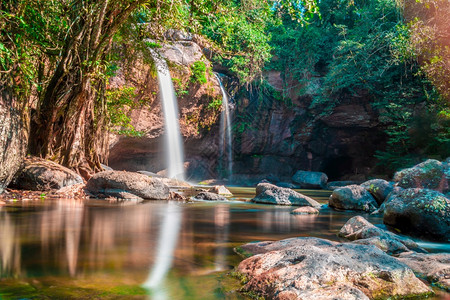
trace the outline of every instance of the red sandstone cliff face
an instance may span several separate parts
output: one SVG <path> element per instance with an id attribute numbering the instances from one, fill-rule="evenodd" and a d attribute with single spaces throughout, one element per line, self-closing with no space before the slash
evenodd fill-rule
<path id="1" fill-rule="evenodd" d="M 180 41 L 165 45 L 158 51 L 167 59 L 177 96 L 180 113 L 180 127 L 185 147 L 185 158 L 188 177 L 209 178 L 217 176 L 217 165 L 219 157 L 219 131 L 218 127 L 220 114 L 222 107 L 218 105 L 214 105 L 214 101 L 223 100 L 219 84 L 212 72 L 212 67 L 209 61 L 204 57 L 201 49 L 196 43 L 189 41 Z M 164 123 L 157 77 L 150 64 L 141 61 L 128 69 L 119 71 L 117 76 L 111 79 L 110 86 L 114 88 L 127 87 L 135 87 L 137 96 L 135 100 L 145 104 L 129 111 L 130 122 L 136 131 L 140 131 L 145 134 L 141 137 L 127 137 L 113 134 L 111 138 L 109 164 L 112 168 L 134 171 L 143 170 L 157 172 L 165 169 L 163 147 Z M 191 66 L 197 61 L 203 61 L 207 67 L 206 77 L 207 81 L 204 85 L 193 81 Z"/>

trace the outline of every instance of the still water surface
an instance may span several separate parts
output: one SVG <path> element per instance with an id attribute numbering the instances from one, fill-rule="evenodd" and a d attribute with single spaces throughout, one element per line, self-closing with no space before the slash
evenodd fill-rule
<path id="1" fill-rule="evenodd" d="M 161 202 L 151 202 L 135 205 L 106 205 L 99 201 L 84 201 L 64 199 L 38 202 L 22 202 L 13 206 L 3 207 L 0 212 L 0 299 L 216 299 L 247 299 L 235 291 L 240 286 L 239 282 L 228 274 L 242 259 L 232 251 L 234 247 L 250 241 L 277 240 L 290 237 L 309 236 L 338 240 L 336 234 L 342 226 L 354 213 L 333 211 L 329 209 L 321 210 L 321 215 L 291 215 L 293 208 L 254 204 L 246 202 L 254 196 L 254 188 L 231 188 L 235 196 L 230 202 L 197 202 L 193 203 Z M 302 192 L 324 204 L 330 192 L 303 190 Z M 450 252 L 448 245 L 430 243 L 423 246 L 437 252 Z M 381 223 L 381 218 L 362 214 L 373 223 Z"/>

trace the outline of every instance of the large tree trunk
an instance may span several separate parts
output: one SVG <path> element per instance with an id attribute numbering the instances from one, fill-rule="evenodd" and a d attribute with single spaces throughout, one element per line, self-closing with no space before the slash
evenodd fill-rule
<path id="1" fill-rule="evenodd" d="M 26 117 L 23 113 L 23 108 L 19 107 L 19 102 L 15 97 L 11 90 L 2 87 L 0 90 L 0 170 L 0 193 L 2 193 L 4 188 L 8 185 L 21 165 L 26 153 L 26 130 L 27 126 Z"/>
<path id="2" fill-rule="evenodd" d="M 104 65 L 104 57 L 108 51 L 111 40 L 120 25 L 124 23 L 130 14 L 143 0 L 127 2 L 103 0 L 95 2 L 78 2 L 83 7 L 77 12 L 82 15 L 73 15 L 74 23 L 71 34 L 67 40 L 54 73 L 38 105 L 36 114 L 32 117 L 29 150 L 31 154 L 50 159 L 79 172 L 83 177 L 88 178 L 95 172 L 101 169 L 100 162 L 107 157 L 107 133 L 103 131 L 105 123 L 106 106 L 103 99 L 105 79 L 101 74 L 100 68 Z"/>

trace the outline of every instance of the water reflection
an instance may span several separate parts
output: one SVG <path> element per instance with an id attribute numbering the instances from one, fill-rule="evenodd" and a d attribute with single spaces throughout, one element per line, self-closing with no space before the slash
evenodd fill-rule
<path id="1" fill-rule="evenodd" d="M 215 299 L 221 295 L 222 281 L 211 276 L 238 264 L 241 258 L 233 253 L 232 248 L 241 243 L 252 241 L 275 240 L 297 236 L 313 236 L 337 240 L 336 234 L 345 222 L 355 214 L 322 209 L 320 215 L 290 215 L 292 208 L 244 203 L 201 203 L 187 204 L 160 202 L 153 202 L 132 206 L 109 206 L 64 199 L 57 201 L 41 205 L 3 208 L 0 212 L 0 276 L 2 280 L 9 278 L 18 282 L 39 280 L 41 286 L 79 285 L 79 280 L 84 278 L 98 290 L 104 287 L 130 285 L 151 288 L 151 299 Z M 381 223 L 381 218 L 365 215 L 372 223 Z M 433 244 L 426 248 L 443 249 Z M 60 282 L 54 283 L 60 277 Z M 0 299 L 2 289 L 0 284 Z"/>
<path id="2" fill-rule="evenodd" d="M 182 210 L 180 206 L 170 202 L 166 207 L 165 215 L 163 220 L 163 224 L 160 231 L 157 247 L 157 253 L 154 266 L 153 266 L 149 275 L 143 286 L 152 289 L 158 289 L 158 288 L 164 279 L 172 264 L 173 257 L 175 253 L 175 248 L 177 244 L 180 228 L 182 217 Z M 159 295 L 158 299 L 164 299 L 163 295 L 159 291 L 158 295 Z"/>

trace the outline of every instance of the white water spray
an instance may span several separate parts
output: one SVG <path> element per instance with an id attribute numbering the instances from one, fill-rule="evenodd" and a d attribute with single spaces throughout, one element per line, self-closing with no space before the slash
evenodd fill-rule
<path id="1" fill-rule="evenodd" d="M 174 178 L 181 180 L 185 180 L 184 171 L 184 166 L 183 162 L 184 160 L 183 147 L 180 130 L 177 101 L 169 69 L 165 60 L 155 51 L 151 49 L 151 52 L 155 62 L 158 76 L 161 101 L 163 108 L 165 127 L 165 145 L 166 153 L 167 177 Z"/>
<path id="2" fill-rule="evenodd" d="M 231 131 L 232 127 L 230 109 L 229 99 L 226 91 L 218 74 L 216 72 L 215 75 L 219 83 L 222 94 L 223 99 L 222 100 L 222 107 L 220 129 L 221 145 L 220 149 L 221 157 L 226 158 L 228 177 L 230 179 L 232 178 L 233 170 L 232 145 L 232 133 Z"/>

